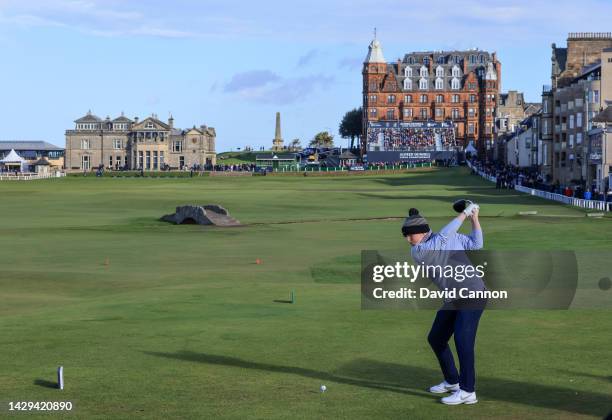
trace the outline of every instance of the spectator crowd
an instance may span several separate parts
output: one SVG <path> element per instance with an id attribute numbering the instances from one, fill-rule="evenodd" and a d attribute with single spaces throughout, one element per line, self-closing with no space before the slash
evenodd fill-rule
<path id="1" fill-rule="evenodd" d="M 488 176 L 496 177 L 496 188 L 501 189 L 513 189 L 515 185 L 519 185 L 527 187 L 580 199 L 612 202 L 612 190 L 608 187 L 601 191 L 597 189 L 594 185 L 589 188 L 578 185 L 562 185 L 558 182 L 554 183 L 550 183 L 550 177 L 545 178 L 534 168 L 521 168 L 511 165 L 501 163 L 481 162 L 473 158 L 470 162 L 472 166 L 472 173 L 477 174 L 476 169 Z"/>
<path id="2" fill-rule="evenodd" d="M 382 139 L 382 147 L 384 151 L 433 151 L 435 150 L 448 151 L 456 150 L 457 146 L 453 128 L 370 128 L 368 131 L 368 144 L 380 144 Z"/>

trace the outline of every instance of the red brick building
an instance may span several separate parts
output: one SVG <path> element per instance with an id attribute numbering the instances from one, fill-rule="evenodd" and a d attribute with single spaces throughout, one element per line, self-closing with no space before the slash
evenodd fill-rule
<path id="1" fill-rule="evenodd" d="M 369 122 L 389 121 L 406 122 L 452 122 L 455 127 L 455 135 L 459 145 L 465 146 L 472 140 L 480 152 L 492 145 L 497 101 L 501 83 L 501 64 L 497 59 L 496 54 L 476 49 L 461 51 L 411 52 L 392 64 L 385 61 L 380 42 L 375 38 L 369 46 L 369 51 L 363 66 L 363 131 L 362 146 L 365 153 L 367 149 L 367 128 Z"/>

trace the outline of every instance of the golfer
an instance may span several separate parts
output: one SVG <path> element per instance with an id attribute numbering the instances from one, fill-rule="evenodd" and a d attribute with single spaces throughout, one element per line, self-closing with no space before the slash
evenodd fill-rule
<path id="1" fill-rule="evenodd" d="M 448 405 L 473 404 L 477 403 L 475 388 L 475 359 L 474 350 L 477 327 L 487 300 L 455 298 L 457 299 L 445 299 L 444 305 L 437 313 L 428 337 L 428 341 L 437 357 L 444 377 L 444 381 L 430 388 L 430 392 L 438 394 L 453 392 L 450 396 L 442 397 L 441 402 Z M 455 262 L 459 260 L 469 261 L 463 251 L 480 249 L 483 245 L 483 235 L 478 217 L 479 211 L 478 205 L 470 203 L 459 215 L 437 233 L 432 232 L 426 219 L 420 215 L 417 209 L 411 209 L 402 227 L 402 232 L 412 247 L 411 253 L 416 263 L 430 263 L 432 259 L 439 262 L 441 260 Z M 472 291 L 486 290 L 482 278 L 475 275 L 463 280 L 441 277 L 431 279 L 441 291 L 463 288 Z M 453 334 L 461 370 L 458 373 L 448 341 Z M 466 218 L 470 218 L 473 230 L 469 236 L 457 232 Z M 464 255 L 457 259 L 456 254 Z"/>

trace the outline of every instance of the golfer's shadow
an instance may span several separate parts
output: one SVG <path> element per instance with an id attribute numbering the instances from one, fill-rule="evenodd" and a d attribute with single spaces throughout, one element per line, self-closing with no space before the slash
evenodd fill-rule
<path id="1" fill-rule="evenodd" d="M 419 382 L 420 387 L 415 383 L 408 384 L 383 381 L 375 379 L 377 375 L 373 373 L 372 378 L 367 379 L 363 379 L 340 373 L 336 374 L 305 368 L 247 361 L 239 358 L 186 351 L 182 351 L 175 353 L 143 352 L 150 355 L 175 359 L 186 361 L 243 368 L 279 373 L 292 374 L 310 378 L 318 379 L 326 382 L 332 382 L 368 388 L 377 389 L 435 399 L 439 399 L 439 397 L 429 393 L 424 389 L 419 390 L 419 388 L 423 388 L 423 384 L 434 381 L 434 371 L 430 373 L 431 377 L 429 381 Z"/>
<path id="2" fill-rule="evenodd" d="M 425 390 L 425 387 L 440 381 L 440 371 L 432 369 L 377 361 L 369 359 L 356 359 L 342 366 L 333 373 L 323 372 L 306 368 L 249 361 L 234 357 L 184 351 L 174 353 L 144 352 L 149 355 L 185 361 L 296 375 L 318 379 L 325 382 L 332 382 L 423 397 L 438 400 L 441 396 L 431 394 Z M 503 378 L 493 378 L 479 375 L 477 384 L 479 396 L 488 399 L 564 411 L 572 413 L 595 416 L 600 418 L 606 415 L 612 405 L 612 397 L 606 394 L 581 390 L 578 394 L 574 389 L 528 382 L 522 382 Z"/>

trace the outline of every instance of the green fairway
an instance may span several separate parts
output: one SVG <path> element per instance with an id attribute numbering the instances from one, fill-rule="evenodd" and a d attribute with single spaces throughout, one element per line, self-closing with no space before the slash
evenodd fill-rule
<path id="1" fill-rule="evenodd" d="M 438 364 L 426 341 L 434 311 L 364 311 L 360 309 L 359 261 L 361 249 L 410 250 L 400 233 L 401 219 L 411 207 L 417 207 L 436 231 L 453 217 L 451 202 L 468 197 L 480 203 L 486 249 L 521 249 L 612 250 L 612 219 L 585 218 L 583 211 L 510 191 L 501 191 L 462 168 L 416 171 L 405 175 L 338 177 L 211 177 L 187 179 L 123 179 L 79 177 L 41 181 L 1 183 L 0 256 L 0 418 L 8 416 L 8 401 L 72 401 L 72 418 L 324 418 L 328 419 L 435 418 L 601 418 L 612 410 L 612 375 L 611 364 L 612 310 L 526 311 L 484 311 L 477 340 L 478 405 L 446 407 L 425 389 L 441 380 Z M 172 225 L 157 220 L 179 205 L 219 203 L 245 225 L 233 228 Z M 62 392 L 51 387 L 58 365 L 64 365 L 66 388 Z M 519 211 L 538 210 L 538 217 L 517 217 Z M 296 302 L 289 305 L 290 292 L 295 290 Z M 318 392 L 323 383 L 328 392 Z"/>

